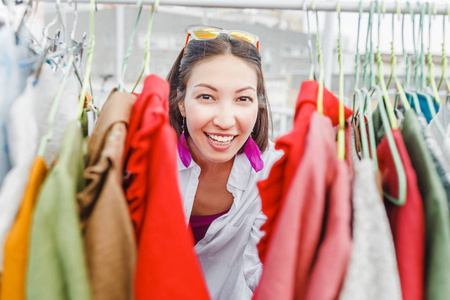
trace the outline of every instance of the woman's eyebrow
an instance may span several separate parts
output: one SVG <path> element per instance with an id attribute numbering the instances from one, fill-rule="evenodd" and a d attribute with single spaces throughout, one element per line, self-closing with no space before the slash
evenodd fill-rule
<path id="1" fill-rule="evenodd" d="M 201 86 L 208 88 L 216 92 L 218 91 L 214 86 L 204 83 L 201 83 L 197 84 L 193 87 L 195 88 Z"/>
<path id="2" fill-rule="evenodd" d="M 243 91 L 249 89 L 251 89 L 255 91 L 257 90 L 255 88 L 251 86 L 246 86 L 248 87 L 244 87 L 240 89 L 236 90 L 237 91 L 234 93 L 239 93 Z"/>

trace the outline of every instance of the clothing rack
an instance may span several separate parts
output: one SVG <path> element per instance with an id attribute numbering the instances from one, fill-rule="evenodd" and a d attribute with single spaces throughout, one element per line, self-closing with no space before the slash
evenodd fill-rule
<path id="1" fill-rule="evenodd" d="M 269 0 L 168 0 L 159 0 L 159 6 L 161 10 L 173 6 L 213 8 L 254 9 L 285 10 L 296 10 L 300 11 L 304 10 L 313 11 L 313 6 L 315 11 L 320 11 L 328 14 L 336 12 L 338 0 L 283 0 L 279 1 Z M 122 59 L 124 55 L 125 38 L 124 33 L 124 5 L 136 6 L 138 0 L 95 0 L 96 4 L 104 4 L 117 5 L 116 12 L 116 28 L 117 32 L 116 47 L 118 49 L 116 74 L 120 76 Z M 332 34 L 335 23 L 335 18 L 330 16 L 325 18 L 322 40 L 324 63 L 324 82 L 327 87 L 331 84 L 333 61 L 328 62 L 328 57 L 332 56 L 333 47 Z M 382 12 L 391 14 L 399 11 L 403 14 L 421 14 L 421 6 L 415 1 L 408 2 L 406 1 L 381 0 L 377 2 L 382 5 Z M 436 15 L 448 15 L 448 20 L 450 20 L 450 0 L 443 2 L 435 3 L 429 2 Z M 360 12 L 360 1 L 340 1 L 340 11 L 356 13 Z M 372 1 L 366 0 L 361 0 L 361 8 L 364 13 L 370 12 Z M 89 4 L 91 0 L 60 0 L 60 2 L 72 3 Z M 142 0 L 142 5 L 149 6 L 155 3 L 155 0 Z M 40 0 L 40 2 L 53 3 L 57 0 Z M 420 1 L 421 4 L 426 1 Z"/>
<path id="2" fill-rule="evenodd" d="M 276 1 L 270 0 L 211 0 L 207 1 L 203 0 L 161 0 L 159 5 L 164 6 L 180 6 L 195 7 L 236 8 L 241 9 L 245 8 L 258 9 L 296 10 L 303 10 L 303 5 L 308 10 L 313 10 L 312 4 L 315 4 L 315 10 L 319 11 L 336 12 L 337 1 L 291 0 Z M 340 5 L 341 12 L 359 12 L 359 2 L 346 2 L 342 1 Z M 441 15 L 450 14 L 450 1 L 431 4 L 436 6 L 436 15 Z M 96 0 L 97 4 L 136 5 L 137 0 Z M 397 5 L 396 1 L 379 1 L 384 7 L 384 13 L 397 13 Z M 410 10 L 406 2 L 399 2 L 398 5 L 401 13 L 410 13 Z M 363 1 L 362 6 L 363 12 L 370 12 L 371 1 Z M 416 2 L 411 2 L 411 7 L 414 13 L 420 13 L 420 8 Z M 66 2 L 89 3 L 91 0 L 62 0 L 62 2 Z M 147 5 L 151 5 L 156 1 L 152 0 L 142 0 L 142 4 Z M 40 0 L 43 2 L 55 2 L 55 0 Z"/>

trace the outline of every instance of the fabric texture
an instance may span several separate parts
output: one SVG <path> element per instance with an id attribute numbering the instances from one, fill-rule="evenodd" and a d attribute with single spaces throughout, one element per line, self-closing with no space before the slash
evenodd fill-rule
<path id="1" fill-rule="evenodd" d="M 4 267 L 2 275 L 2 287 L 0 290 L 0 299 L 3 300 L 13 299 L 18 300 L 25 300 L 26 280 L 26 274 L 28 257 L 29 241 L 31 226 L 32 216 L 39 191 L 44 181 L 48 171 L 45 162 L 42 157 L 36 157 L 30 172 L 28 184 L 25 191 L 21 207 L 19 211 L 15 222 L 6 240 L 4 249 Z"/>
<path id="2" fill-rule="evenodd" d="M 125 190 L 138 248 L 137 263 L 134 282 L 135 294 L 135 299 L 209 299 L 208 292 L 201 272 L 199 263 L 193 249 L 194 244 L 192 234 L 187 230 L 184 218 L 180 192 L 177 183 L 176 148 L 177 138 L 175 132 L 169 123 L 168 108 L 169 84 L 164 80 L 154 75 L 150 75 L 145 80 L 142 93 L 138 96 L 131 113 L 129 128 L 124 151 L 126 176 Z"/>
<path id="3" fill-rule="evenodd" d="M 78 209 L 80 216 L 93 299 L 98 300 L 122 300 L 133 299 L 133 284 L 136 259 L 136 247 L 133 228 L 124 192 L 122 188 L 122 163 L 124 147 L 127 133 L 127 126 L 132 108 L 136 98 L 133 94 L 120 93 L 113 90 L 109 96 L 101 111 L 99 118 L 88 143 L 87 150 L 87 165 L 84 175 L 86 186 L 84 190 L 77 194 Z"/>
<path id="4" fill-rule="evenodd" d="M 351 147 L 355 174 L 352 186 L 353 220 L 352 224 L 353 232 L 353 246 L 350 260 L 344 283 L 339 296 L 340 300 L 364 299 L 369 300 L 387 299 L 402 300 L 400 282 L 394 245 L 387 215 L 376 182 L 373 161 L 366 158 L 359 160 L 354 147 Z"/>
<path id="5" fill-rule="evenodd" d="M 331 120 L 316 113 L 312 117 L 308 135 L 305 142 L 305 152 L 302 162 L 298 167 L 283 205 L 280 209 L 279 220 L 274 227 L 273 238 L 269 246 L 260 283 L 256 291 L 254 299 L 336 299 L 343 281 L 351 249 L 350 218 L 350 184 L 346 163 L 337 159 L 335 136 Z M 333 250 L 333 254 L 329 257 L 329 250 Z"/>
<path id="6" fill-rule="evenodd" d="M 83 172 L 85 164 L 84 157 L 84 141 L 81 133 L 81 129 L 77 121 L 73 121 L 68 127 L 60 150 L 58 163 L 50 172 L 41 189 L 33 216 L 32 223 L 27 279 L 27 299 L 55 300 L 70 299 L 77 300 L 82 299 L 91 300 L 91 294 L 79 220 L 76 205 L 76 195 L 84 187 L 85 181 L 83 177 Z"/>
<path id="7" fill-rule="evenodd" d="M 258 245 L 259 254 L 262 262 L 264 263 L 267 249 L 271 239 L 274 226 L 278 219 L 280 210 L 285 200 L 286 194 L 291 184 L 293 177 L 302 158 L 305 146 L 305 142 L 312 114 L 317 108 L 318 83 L 314 81 L 304 81 L 301 86 L 296 105 L 294 120 L 294 127 L 289 133 L 277 139 L 275 148 L 283 150 L 284 156 L 274 164 L 269 176 L 266 180 L 259 182 L 258 185 L 262 201 L 263 213 L 267 216 L 267 220 L 260 229 L 266 233 Z M 339 120 L 339 100 L 329 91 L 324 88 L 323 99 L 323 104 L 324 114 L 331 119 L 333 126 L 338 124 Z M 344 114 L 346 119 L 352 114 L 351 110 L 345 108 Z"/>
<path id="8" fill-rule="evenodd" d="M 450 294 L 450 231 L 449 210 L 446 193 L 435 167 L 431 156 L 428 150 L 423 136 L 421 127 L 414 112 L 411 110 L 405 112 L 405 120 L 401 130 L 405 145 L 411 160 L 412 165 L 417 175 L 417 181 L 420 193 L 422 198 L 425 215 L 425 293 L 427 299 L 447 299 Z"/>
<path id="9" fill-rule="evenodd" d="M 262 213 L 261 202 L 258 189 L 257 182 L 267 177 L 273 164 L 283 155 L 282 151 L 274 150 L 274 143 L 269 141 L 268 148 L 262 153 L 261 157 L 264 163 L 264 168 L 258 172 L 254 171 L 245 153 L 236 154 L 227 184 L 227 189 L 233 196 L 233 202 L 229 212 L 213 221 L 207 231 L 204 238 L 196 244 L 195 250 L 199 258 L 209 291 L 212 299 L 251 299 L 253 292 L 258 284 L 263 268 L 258 255 L 257 245 L 263 234 L 260 227 L 266 220 L 266 216 Z M 183 198 L 184 210 L 187 224 L 190 218 L 198 185 L 201 169 L 193 159 L 187 168 L 183 165 L 179 157 L 178 166 L 179 184 Z"/>
<path id="10" fill-rule="evenodd" d="M 399 153 L 406 175 L 406 202 L 404 206 L 398 206 L 386 199 L 384 201 L 390 224 L 393 236 L 402 290 L 402 296 L 404 300 L 423 299 L 424 291 L 424 254 L 425 234 L 424 213 L 422 199 L 417 184 L 417 179 L 404 143 L 403 139 L 399 130 L 392 130 L 393 137 Z M 385 136 L 377 148 L 378 161 L 383 180 L 383 191 L 394 197 L 398 197 L 398 180 L 394 163 L 389 147 L 387 138 Z"/>

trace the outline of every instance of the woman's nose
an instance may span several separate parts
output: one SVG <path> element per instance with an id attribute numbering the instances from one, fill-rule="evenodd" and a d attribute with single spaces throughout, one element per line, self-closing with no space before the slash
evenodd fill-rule
<path id="1" fill-rule="evenodd" d="M 228 129 L 232 127 L 236 124 L 236 118 L 235 113 L 233 109 L 230 105 L 220 105 L 217 110 L 214 117 L 213 122 L 214 125 L 219 127 L 223 129 Z"/>

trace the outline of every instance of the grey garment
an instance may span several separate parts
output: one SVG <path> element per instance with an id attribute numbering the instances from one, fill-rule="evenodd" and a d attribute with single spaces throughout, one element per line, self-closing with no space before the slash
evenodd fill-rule
<path id="1" fill-rule="evenodd" d="M 423 130 L 423 134 L 425 139 L 426 146 L 430 152 L 432 159 L 438 173 L 440 179 L 443 185 L 446 192 L 448 205 L 450 205 L 450 161 L 447 160 L 443 152 L 443 147 L 439 145 L 437 139 L 439 139 L 440 135 L 439 132 L 436 131 L 439 135 L 437 138 L 430 129 L 428 123 L 423 115 L 417 115 L 417 118 Z"/>
<path id="2" fill-rule="evenodd" d="M 450 133 L 447 129 L 450 124 L 450 109 L 449 104 L 443 104 L 440 108 L 434 119 L 431 121 L 425 130 L 425 132 L 434 138 L 438 146 L 441 148 L 443 156 L 446 162 L 450 165 Z M 439 129 L 437 119 L 442 126 L 445 134 L 444 137 Z"/>
<path id="3" fill-rule="evenodd" d="M 373 163 L 371 159 L 358 160 L 354 147 L 351 148 L 354 167 L 354 178 L 352 190 L 353 216 L 353 246 L 350 261 L 339 298 L 341 300 L 363 299 L 368 300 L 388 299 L 393 300 L 402 299 L 400 281 L 393 239 L 387 215 L 380 195 L 376 186 Z"/>

